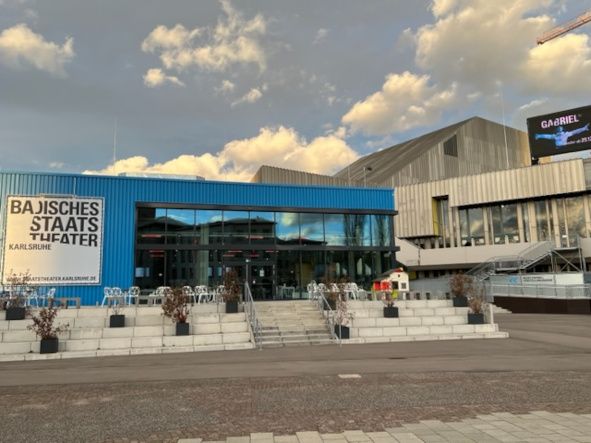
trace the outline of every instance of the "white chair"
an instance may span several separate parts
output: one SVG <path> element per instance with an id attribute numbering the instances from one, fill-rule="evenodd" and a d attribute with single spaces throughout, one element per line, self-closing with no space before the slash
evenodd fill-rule
<path id="1" fill-rule="evenodd" d="M 127 294 L 127 298 L 126 303 L 129 305 L 133 304 L 132 303 L 132 299 L 136 300 L 135 301 L 134 304 L 138 304 L 138 299 L 140 295 L 140 288 L 137 286 L 133 286 L 128 289 Z"/>
<path id="2" fill-rule="evenodd" d="M 46 295 L 42 296 L 40 296 L 44 302 L 43 304 L 47 306 L 50 302 L 53 303 L 53 300 L 55 296 L 56 290 L 56 288 L 50 288 Z"/>
<path id="3" fill-rule="evenodd" d="M 195 294 L 197 297 L 197 303 L 206 303 L 211 300 L 209 299 L 211 298 L 207 286 L 203 285 L 199 285 L 195 287 Z"/>
<path id="4" fill-rule="evenodd" d="M 213 295 L 213 300 L 217 303 L 219 303 L 223 301 L 223 295 L 225 291 L 225 286 L 223 285 L 219 285 L 212 291 Z"/>
<path id="5" fill-rule="evenodd" d="M 358 298 L 358 294 L 359 290 L 357 284 L 355 283 L 347 283 L 345 286 L 344 290 L 347 297 L 347 299 L 353 300 L 357 300 Z"/>
<path id="6" fill-rule="evenodd" d="M 32 306 L 32 301 L 35 300 L 36 306 L 37 307 L 39 307 L 39 297 L 36 290 L 34 289 L 26 291 L 25 305 L 28 306 Z"/>
<path id="7" fill-rule="evenodd" d="M 149 297 L 151 297 L 150 304 L 155 305 L 158 300 L 162 303 L 165 297 L 172 292 L 172 289 L 168 286 L 159 286 L 153 293 L 149 294 Z"/>
<path id="8" fill-rule="evenodd" d="M 103 293 L 104 291 L 104 296 L 101 305 L 102 308 L 105 304 L 106 301 L 108 305 L 109 300 L 111 300 L 113 296 L 113 291 L 111 287 L 104 287 Z"/>
<path id="9" fill-rule="evenodd" d="M 191 302 L 192 304 L 197 302 L 196 298 L 196 294 L 190 286 L 183 286 L 182 291 L 183 295 L 187 297 Z"/>

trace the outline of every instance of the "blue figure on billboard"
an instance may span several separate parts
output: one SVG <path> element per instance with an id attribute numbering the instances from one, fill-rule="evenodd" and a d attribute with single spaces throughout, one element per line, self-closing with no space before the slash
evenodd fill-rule
<path id="1" fill-rule="evenodd" d="M 586 125 L 580 128 L 569 131 L 564 131 L 564 128 L 561 126 L 557 126 L 555 134 L 535 134 L 535 139 L 545 139 L 554 140 L 556 146 L 559 147 L 566 146 L 568 143 L 568 139 L 573 136 L 588 130 L 590 125 L 588 122 Z"/>

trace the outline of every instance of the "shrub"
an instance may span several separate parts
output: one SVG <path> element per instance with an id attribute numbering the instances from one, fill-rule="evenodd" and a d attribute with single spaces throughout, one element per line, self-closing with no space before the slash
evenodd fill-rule
<path id="1" fill-rule="evenodd" d="M 471 292 L 469 298 L 468 303 L 471 310 L 474 314 L 479 314 L 483 313 L 483 309 L 485 302 L 485 289 L 483 285 L 473 285 L 471 288 Z"/>
<path id="2" fill-rule="evenodd" d="M 449 284 L 450 290 L 455 298 L 456 297 L 467 296 L 472 293 L 474 282 L 473 277 L 460 272 L 452 275 L 449 279 Z"/>
<path id="3" fill-rule="evenodd" d="M 9 292 L 10 307 L 24 307 L 26 303 L 26 294 L 33 292 L 36 288 L 30 283 L 31 277 L 29 270 L 17 274 L 11 269 L 6 279 L 8 283 L 6 286 Z M 5 300 L 4 305 L 7 304 Z"/>
<path id="4" fill-rule="evenodd" d="M 190 307 L 188 304 L 188 296 L 184 294 L 181 288 L 175 288 L 171 291 L 168 291 L 162 304 L 163 314 L 167 317 L 171 318 L 174 323 L 186 323 L 190 313 Z"/>
<path id="5" fill-rule="evenodd" d="M 225 273 L 223 280 L 223 284 L 224 288 L 222 295 L 223 301 L 227 303 L 228 302 L 239 301 L 241 292 L 241 287 L 239 281 L 238 276 L 235 270 L 231 269 Z"/>
<path id="6" fill-rule="evenodd" d="M 64 324 L 54 328 L 54 322 L 58 312 L 56 308 L 51 305 L 48 307 L 43 308 L 32 316 L 33 324 L 27 327 L 28 329 L 34 331 L 36 335 L 43 340 L 56 339 L 58 334 L 62 333 L 68 330 L 70 324 Z"/>

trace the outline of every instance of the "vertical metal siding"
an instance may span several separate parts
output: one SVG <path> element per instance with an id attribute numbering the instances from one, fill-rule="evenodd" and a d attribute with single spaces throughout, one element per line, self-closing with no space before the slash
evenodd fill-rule
<path id="1" fill-rule="evenodd" d="M 101 286 L 59 286 L 58 295 L 81 297 L 82 304 L 90 305 L 100 302 L 103 296 L 102 290 L 104 286 L 128 287 L 133 283 L 134 261 L 134 228 L 135 207 L 137 202 L 256 206 L 341 209 L 384 210 L 394 210 L 393 189 L 340 188 L 321 186 L 300 186 L 150 179 L 96 176 L 20 173 L 0 173 L 1 232 L 4 233 L 5 215 L 4 203 L 8 195 L 26 195 L 53 194 L 104 197 L 104 229 Z M 4 248 L 4 237 L 0 248 Z"/>
<path id="2" fill-rule="evenodd" d="M 489 204 L 507 201 L 522 200 L 555 195 L 583 192 L 587 189 L 585 171 L 582 159 L 571 160 L 509 170 L 505 170 L 405 186 L 397 187 L 397 204 L 399 212 L 395 234 L 400 237 L 434 236 L 432 220 L 432 198 L 448 194 L 450 207 L 458 207 Z"/>

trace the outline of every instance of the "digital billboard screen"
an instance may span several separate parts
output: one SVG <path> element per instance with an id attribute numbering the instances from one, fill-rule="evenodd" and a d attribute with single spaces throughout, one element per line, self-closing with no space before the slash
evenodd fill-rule
<path id="1" fill-rule="evenodd" d="M 532 159 L 548 156 L 591 149 L 591 106 L 578 108 L 534 117 L 527 119 L 528 133 L 530 149 Z"/>

